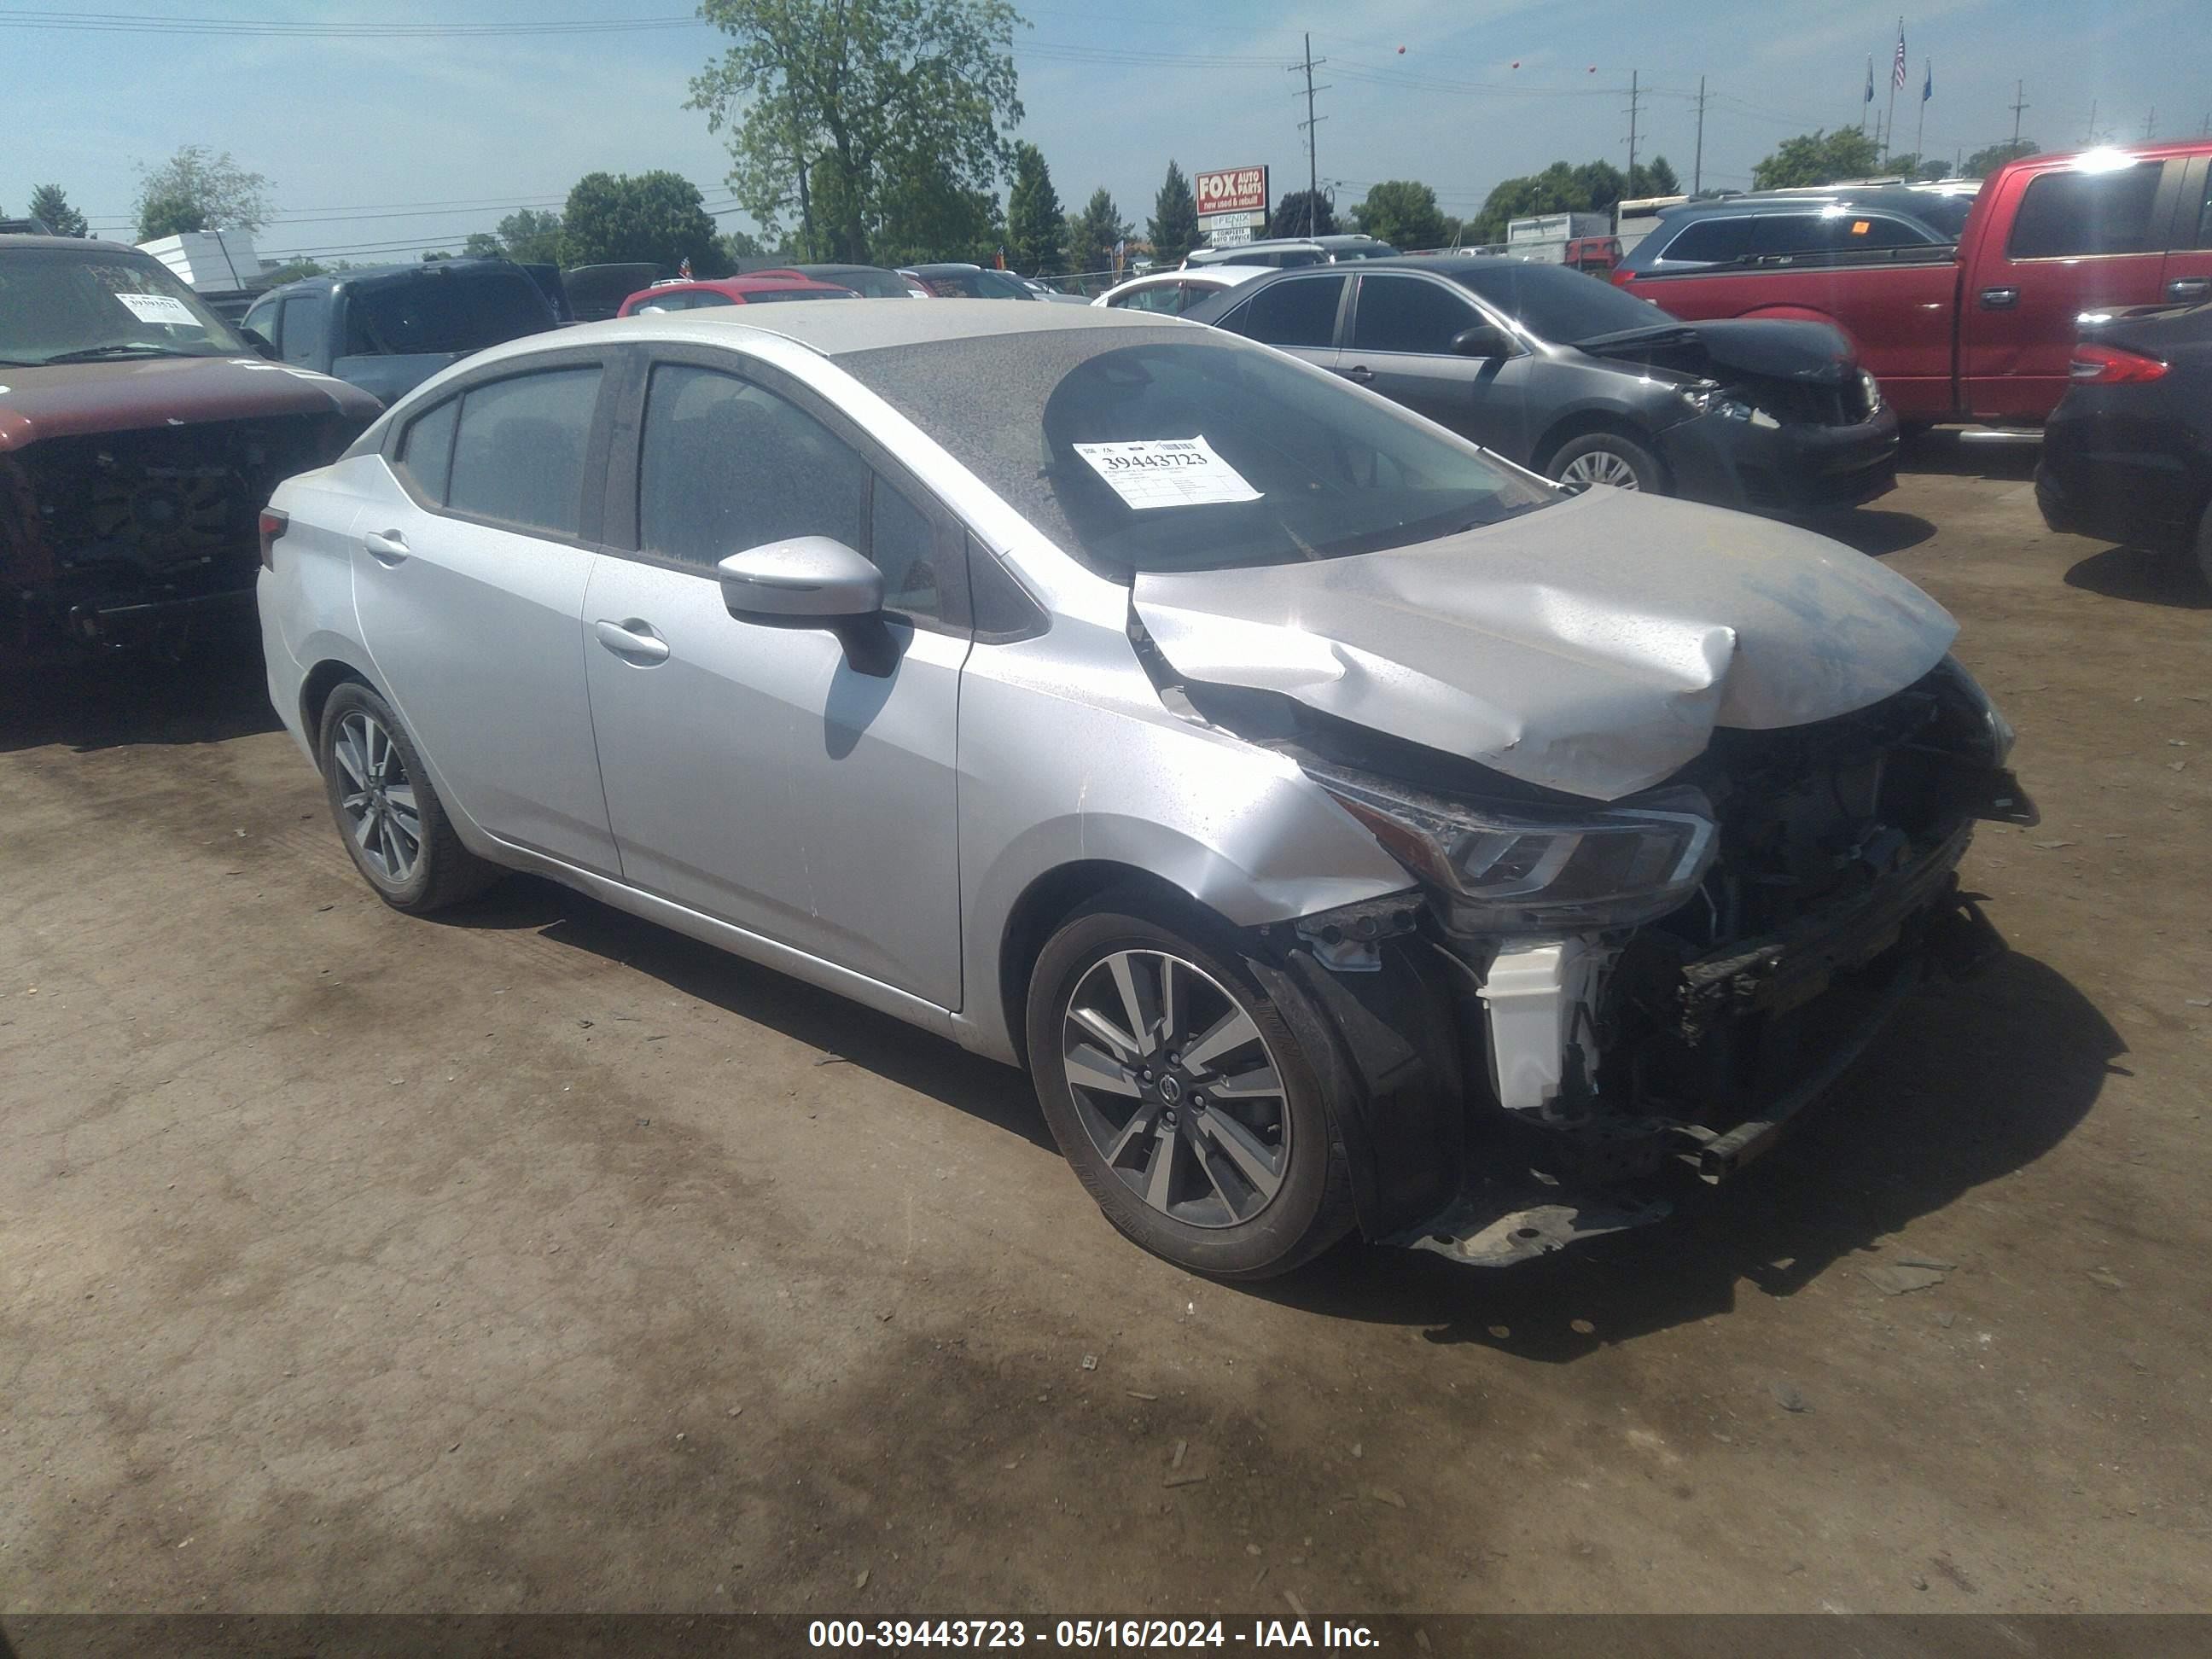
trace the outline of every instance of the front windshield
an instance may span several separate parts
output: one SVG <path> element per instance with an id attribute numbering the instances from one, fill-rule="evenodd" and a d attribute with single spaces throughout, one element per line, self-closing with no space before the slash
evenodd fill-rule
<path id="1" fill-rule="evenodd" d="M 913 420 L 1054 541 L 1103 574 L 1207 570 L 1331 558 L 1417 543 L 1522 514 L 1561 498 L 1552 488 L 1443 431 L 1267 349 L 1170 326 L 1036 331 L 871 350 L 840 356 L 840 364 Z"/>
<path id="2" fill-rule="evenodd" d="M 1677 321 L 1655 305 L 1614 287 L 1602 278 L 1565 267 L 1501 258 L 1454 272 L 1456 280 L 1542 340 L 1568 344 L 1641 329 L 1678 326 Z"/>
<path id="3" fill-rule="evenodd" d="M 82 248 L 0 247 L 0 362 L 23 367 L 64 362 L 153 356 L 233 356 L 253 355 L 242 338 L 159 262 L 138 252 L 88 244 Z"/>

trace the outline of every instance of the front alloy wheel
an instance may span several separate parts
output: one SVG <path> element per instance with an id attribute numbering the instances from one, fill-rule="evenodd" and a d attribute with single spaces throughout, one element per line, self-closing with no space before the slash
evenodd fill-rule
<path id="1" fill-rule="evenodd" d="M 1078 1118 L 1108 1169 L 1152 1210 L 1193 1226 L 1220 1229 L 1252 1220 L 1279 1194 L 1288 1164 L 1292 1127 L 1278 1063 L 1258 1025 L 1231 994 L 1194 963 L 1161 950 L 1124 950 L 1097 962 L 1077 984 L 1063 1020 L 1061 1060 Z"/>
<path id="2" fill-rule="evenodd" d="M 1611 449 L 1593 449 L 1574 457 L 1560 468 L 1559 482 L 1587 485 L 1600 484 L 1632 491 L 1640 489 L 1634 469 L 1624 457 Z"/>

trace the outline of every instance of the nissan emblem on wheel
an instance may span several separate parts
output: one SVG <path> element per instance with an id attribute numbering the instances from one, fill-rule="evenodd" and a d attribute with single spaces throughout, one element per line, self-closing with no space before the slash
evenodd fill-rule
<path id="1" fill-rule="evenodd" d="M 507 342 L 455 364 L 404 396 L 337 460 L 287 481 L 270 503 L 258 598 L 275 712 L 322 776 L 336 834 L 373 891 L 410 915 L 452 906 L 510 871 L 532 872 L 1029 1073 L 1057 1146 L 1115 1228 L 1170 1262 L 1225 1280 L 1284 1274 L 1351 1234 L 1492 1267 L 1662 1218 L 1769 1149 L 1929 979 L 1975 973 L 2004 948 L 1956 873 L 1978 820 L 2036 821 L 2008 768 L 2012 731 L 1951 652 L 1957 623 L 1911 581 L 1810 530 L 1662 496 L 1692 477 L 1686 423 L 1758 433 L 1780 381 L 1867 418 L 1857 369 L 1814 335 L 1674 331 L 1587 276 L 1540 267 L 1501 290 L 1454 262 L 1364 261 L 1259 276 L 1219 290 L 1216 328 L 1135 309 L 887 301 L 778 306 L 774 327 L 728 321 L 746 308 L 645 313 Z M 1526 471 L 1443 423 L 1260 339 L 1316 317 L 1366 340 L 1367 283 L 1402 283 L 1369 344 L 1410 344 L 1413 315 L 1450 322 L 1454 355 L 1539 356 L 1583 309 L 1629 307 L 1576 333 L 1575 374 L 1650 375 L 1666 425 L 1578 429 Z"/>

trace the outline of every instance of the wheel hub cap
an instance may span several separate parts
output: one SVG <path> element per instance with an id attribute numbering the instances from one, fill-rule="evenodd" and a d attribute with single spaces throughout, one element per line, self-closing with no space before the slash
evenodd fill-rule
<path id="1" fill-rule="evenodd" d="M 1277 1196 L 1288 1165 L 1291 1125 L 1279 1068 L 1257 1023 L 1231 992 L 1195 964 L 1165 952 L 1140 950 L 1114 953 L 1092 966 L 1079 980 L 1063 1014 L 1062 1061 L 1076 1111 L 1091 1143 L 1116 1176 L 1156 1211 L 1191 1225 L 1218 1229 L 1252 1220 Z"/>
<path id="2" fill-rule="evenodd" d="M 362 858 L 374 872 L 394 884 L 404 883 L 413 874 L 421 855 L 422 835 L 416 791 L 391 733 L 379 720 L 365 710 L 355 710 L 343 717 L 333 751 L 340 784 L 340 810 Z"/>

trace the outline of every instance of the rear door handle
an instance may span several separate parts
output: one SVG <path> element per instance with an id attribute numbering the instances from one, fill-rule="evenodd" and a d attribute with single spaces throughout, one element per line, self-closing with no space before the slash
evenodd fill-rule
<path id="1" fill-rule="evenodd" d="M 2004 287 L 1993 287 L 1981 290 L 1978 298 L 1983 308 L 1994 310 L 2012 308 L 2017 304 L 2021 293 L 2016 288 Z"/>
<path id="2" fill-rule="evenodd" d="M 2177 301 L 2196 301 L 2203 299 L 2212 293 L 2212 277 L 2177 278 L 2168 283 L 2166 289 L 2167 298 Z"/>
<path id="3" fill-rule="evenodd" d="M 616 654 L 641 665 L 648 665 L 666 660 L 671 653 L 669 644 L 653 632 L 649 624 L 635 617 L 620 622 L 603 618 L 594 623 L 594 634 L 603 645 Z"/>
<path id="4" fill-rule="evenodd" d="M 368 553 L 387 567 L 403 562 L 410 555 L 404 537 L 398 531 L 370 532 L 364 537 L 364 547 Z"/>
<path id="5" fill-rule="evenodd" d="M 1373 371 L 1364 365 L 1355 365 L 1346 371 L 1347 378 L 1364 384 L 1371 381 L 1375 377 Z"/>

